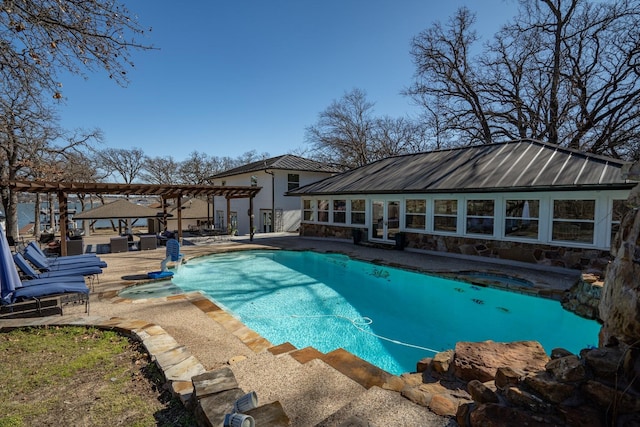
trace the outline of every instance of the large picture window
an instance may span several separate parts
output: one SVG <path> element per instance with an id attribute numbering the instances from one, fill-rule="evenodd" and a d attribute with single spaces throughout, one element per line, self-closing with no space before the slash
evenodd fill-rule
<path id="1" fill-rule="evenodd" d="M 495 204 L 494 200 L 467 200 L 466 223 L 466 233 L 471 234 L 476 234 L 493 235 L 494 231 L 494 218 Z"/>
<path id="2" fill-rule="evenodd" d="M 329 222 L 329 201 L 327 200 L 318 200 L 318 204 L 317 205 L 318 209 L 317 213 L 318 217 L 318 222 Z"/>
<path id="3" fill-rule="evenodd" d="M 584 243 L 593 243 L 594 236 L 595 214 L 595 200 L 553 200 L 553 213 L 552 240 L 557 241 L 570 241 Z"/>
<path id="4" fill-rule="evenodd" d="M 409 229 L 417 229 L 424 230 L 426 226 L 426 200 L 416 199 L 408 199 L 405 203 L 405 227 Z"/>
<path id="5" fill-rule="evenodd" d="M 357 225 L 361 225 L 365 224 L 365 211 L 366 203 L 364 199 L 355 199 L 351 201 L 351 224 Z"/>
<path id="6" fill-rule="evenodd" d="M 346 200 L 333 200 L 333 223 L 346 223 Z"/>
<path id="7" fill-rule="evenodd" d="M 314 221 L 314 207 L 313 200 L 307 199 L 303 201 L 303 220 L 306 221 Z"/>
<path id="8" fill-rule="evenodd" d="M 454 233 L 457 232 L 457 219 L 458 205 L 457 200 L 434 200 L 434 231 L 446 232 L 450 232 Z"/>
<path id="9" fill-rule="evenodd" d="M 539 221 L 539 216 L 540 200 L 505 200 L 505 236 L 530 239 L 538 239 Z"/>

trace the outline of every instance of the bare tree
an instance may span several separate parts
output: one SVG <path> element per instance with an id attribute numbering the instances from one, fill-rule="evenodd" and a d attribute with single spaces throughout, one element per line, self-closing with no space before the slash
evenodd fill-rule
<path id="1" fill-rule="evenodd" d="M 199 185 L 206 184 L 209 182 L 209 178 L 216 173 L 221 171 L 219 161 L 217 158 L 208 156 L 206 153 L 200 153 L 194 150 L 185 161 L 181 162 L 178 171 L 179 178 L 181 183 Z"/>
<path id="2" fill-rule="evenodd" d="M 126 85 L 128 70 L 133 64 L 130 54 L 131 49 L 150 49 L 134 40 L 144 34 L 144 29 L 125 7 L 116 1 L 82 0 L 62 0 L 53 2 L 44 0 L 5 0 L 0 5 L 0 86 L 5 87 L 12 85 L 27 87 L 39 87 L 55 98 L 61 98 L 61 85 L 56 74 L 61 70 L 83 75 L 86 71 L 105 70 L 114 81 L 121 85 Z"/>
<path id="3" fill-rule="evenodd" d="M 471 144 L 518 138 L 533 138 L 589 152 L 625 158 L 637 158 L 637 141 L 640 136 L 640 77 L 637 65 L 640 61 L 640 4 L 635 0 L 619 0 L 608 2 L 593 2 L 586 0 L 543 0 L 534 2 L 519 0 L 520 10 L 513 22 L 506 24 L 484 48 L 473 57 L 468 54 L 478 45 L 472 26 L 475 17 L 467 10 L 461 8 L 446 28 L 435 24 L 414 38 L 411 51 L 417 71 L 415 81 L 405 92 L 429 111 L 441 111 L 439 123 Z"/>
<path id="4" fill-rule="evenodd" d="M 445 26 L 438 22 L 428 29 L 423 31 L 413 39 L 411 53 L 416 69 L 416 76 L 414 84 L 403 92 L 410 96 L 420 105 L 429 105 L 439 100 L 446 100 L 446 103 L 441 103 L 439 109 L 450 130 L 461 137 L 466 138 L 472 143 L 489 143 L 493 140 L 490 124 L 490 114 L 482 97 L 483 77 L 477 62 L 471 55 L 474 44 L 480 40 L 473 28 L 476 16 L 463 6 Z"/>
<path id="5" fill-rule="evenodd" d="M 138 148 L 126 149 L 107 148 L 96 153 L 98 163 L 97 167 L 103 171 L 105 176 L 119 177 L 127 184 L 132 183 L 139 178 L 144 166 L 144 162 L 145 156 L 142 150 Z"/>
<path id="6" fill-rule="evenodd" d="M 317 159 L 336 166 L 347 169 L 362 166 L 373 160 L 371 154 L 371 132 L 374 125 L 374 117 L 372 116 L 374 104 L 367 100 L 365 91 L 354 88 L 351 92 L 346 92 L 340 100 L 334 100 L 328 108 L 319 114 L 318 122 L 314 125 L 307 128 L 305 137 L 306 141 L 312 145 Z"/>
<path id="7" fill-rule="evenodd" d="M 269 158 L 269 153 L 265 152 L 258 154 L 256 150 L 252 150 L 247 152 L 246 152 L 241 155 L 236 159 L 231 162 L 235 165 L 234 167 L 251 163 Z M 222 163 L 221 161 L 217 162 L 221 165 Z"/>
<path id="8" fill-rule="evenodd" d="M 51 107 L 41 102 L 23 87 L 16 87 L 14 91 L 0 92 L 0 181 L 4 183 L 8 181 L 20 179 L 34 179 L 59 181 L 70 168 L 59 164 L 58 159 L 85 146 L 87 142 L 99 140 L 100 136 L 99 131 L 87 132 L 78 131 L 69 135 L 57 126 L 58 119 Z M 10 187 L 2 187 L 2 204 L 7 216 L 7 229 L 10 236 L 16 237 L 18 224 L 17 217 L 17 195 Z M 58 141 L 65 144 L 64 146 L 55 146 L 52 141 Z"/>
<path id="9" fill-rule="evenodd" d="M 178 184 L 178 172 L 180 165 L 172 156 L 168 156 L 164 157 L 146 157 L 144 161 L 143 172 L 139 175 L 144 182 L 155 184 Z"/>
<path id="10" fill-rule="evenodd" d="M 427 149 L 425 130 L 424 126 L 418 123 L 403 117 L 397 118 L 393 118 L 389 116 L 384 116 L 375 120 L 371 135 L 373 156 L 377 159 L 403 154 L 421 152 Z"/>

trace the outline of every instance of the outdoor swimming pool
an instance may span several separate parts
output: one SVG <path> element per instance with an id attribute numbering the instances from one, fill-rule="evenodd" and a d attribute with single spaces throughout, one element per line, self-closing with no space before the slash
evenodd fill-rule
<path id="1" fill-rule="evenodd" d="M 344 255 L 289 251 L 243 251 L 210 256 L 192 260 L 178 269 L 171 282 L 186 292 L 201 290 L 218 304 L 275 345 L 288 341 L 300 349 L 310 345 L 325 353 L 341 347 L 393 374 L 415 371 L 416 362 L 437 352 L 453 348 L 458 341 L 500 341 L 535 340 L 540 342 L 548 353 L 554 348 L 562 347 L 574 352 L 596 344 L 600 327 L 597 322 L 584 319 L 562 309 L 558 302 L 464 283 L 429 275 L 353 260 Z"/>

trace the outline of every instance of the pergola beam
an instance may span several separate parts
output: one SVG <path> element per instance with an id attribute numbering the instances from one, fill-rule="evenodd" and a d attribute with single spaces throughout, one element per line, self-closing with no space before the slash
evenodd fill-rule
<path id="1" fill-rule="evenodd" d="M 94 183 L 70 182 L 16 181 L 0 182 L 1 187 L 8 187 L 17 192 L 40 193 L 57 193 L 60 213 L 61 249 L 61 255 L 67 255 L 66 235 L 68 212 L 67 214 L 68 194 L 101 194 L 134 196 L 143 195 L 147 196 L 151 195 L 160 196 L 163 201 L 163 208 L 166 213 L 165 199 L 177 199 L 178 209 L 179 240 L 182 236 L 180 207 L 182 202 L 182 197 L 197 196 L 221 196 L 227 199 L 227 214 L 229 222 L 230 199 L 249 198 L 250 202 L 263 187 L 247 186 L 183 185 L 147 184 Z"/>

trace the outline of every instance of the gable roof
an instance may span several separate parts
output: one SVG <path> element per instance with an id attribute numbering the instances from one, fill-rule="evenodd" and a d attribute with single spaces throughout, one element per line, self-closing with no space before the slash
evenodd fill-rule
<path id="1" fill-rule="evenodd" d="M 201 199 L 196 198 L 192 198 L 181 203 L 182 210 L 181 215 L 182 219 L 199 219 L 206 218 L 212 215 L 210 204 L 206 201 Z M 178 214 L 178 210 L 175 204 L 168 209 L 168 213 L 172 214 L 176 218 Z"/>
<path id="2" fill-rule="evenodd" d="M 279 156 L 261 160 L 237 167 L 211 176 L 212 179 L 230 176 L 259 171 L 263 171 L 266 169 L 289 170 L 332 173 L 338 173 L 339 170 L 323 163 L 293 155 L 287 154 Z"/>
<path id="3" fill-rule="evenodd" d="M 80 213 L 74 216 L 74 219 L 83 220 L 106 219 L 130 219 L 155 217 L 163 211 L 136 204 L 124 199 L 119 199 L 117 200 Z"/>
<path id="4" fill-rule="evenodd" d="M 294 195 L 412 193 L 445 193 L 518 191 L 602 188 L 630 188 L 636 184 L 623 179 L 622 168 L 627 162 L 601 156 L 593 155 L 533 140 L 518 140 L 507 142 L 413 154 L 386 158 L 296 189 L 287 194 Z"/>

